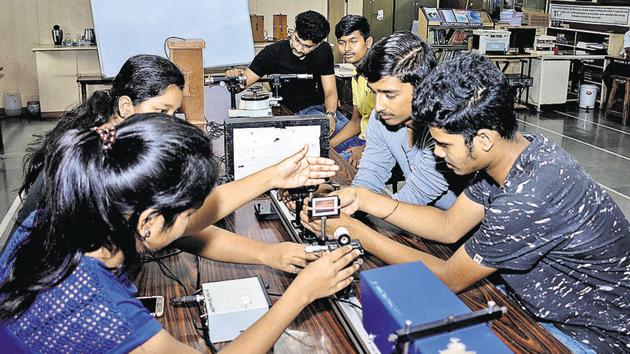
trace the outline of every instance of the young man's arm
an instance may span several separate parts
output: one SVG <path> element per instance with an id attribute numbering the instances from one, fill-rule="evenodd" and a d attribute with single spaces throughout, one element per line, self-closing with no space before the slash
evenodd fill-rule
<path id="1" fill-rule="evenodd" d="M 331 148 L 335 148 L 340 144 L 353 137 L 359 135 L 361 127 L 360 125 L 361 121 L 361 116 L 358 110 L 357 106 L 353 106 L 352 118 L 334 137 L 330 139 L 330 144 Z"/>
<path id="2" fill-rule="evenodd" d="M 358 239 L 365 250 L 387 263 L 392 264 L 416 261 L 421 261 L 444 283 L 455 293 L 465 289 L 479 280 L 484 278 L 493 273 L 496 269 L 477 264 L 470 258 L 462 245 L 447 261 L 407 246 L 381 234 L 359 221 L 343 213 L 340 219 L 328 219 L 327 226 L 335 227 L 342 226 L 346 228 L 353 239 Z M 307 223 L 306 215 L 303 211 L 302 218 L 303 224 L 317 234 L 319 233 L 319 221 Z M 420 223 L 427 218 L 415 216 L 416 222 Z"/>
<path id="3" fill-rule="evenodd" d="M 421 261 L 446 285 L 454 292 L 458 292 L 465 289 L 479 280 L 484 278 L 493 273 L 496 269 L 483 266 L 476 263 L 469 257 L 462 246 L 447 260 L 443 260 L 427 253 L 411 248 L 378 233 L 365 225 L 359 229 L 352 226 L 347 230 L 355 238 L 359 239 L 366 250 L 385 262 L 389 264 L 403 263 L 415 261 Z M 354 235 L 361 235 L 357 237 Z"/>
<path id="4" fill-rule="evenodd" d="M 386 139 L 382 132 L 386 130 L 379 118 L 377 113 L 373 111 L 369 119 L 366 135 L 366 145 L 358 171 L 353 180 L 351 185 L 365 188 L 378 193 L 382 192 L 386 183 L 391 176 L 391 171 L 396 163 L 395 158 L 389 147 L 385 142 Z"/>
<path id="5" fill-rule="evenodd" d="M 466 233 L 472 229 L 482 221 L 484 217 L 484 206 L 471 200 L 463 193 L 455 200 L 455 202 L 449 209 L 445 210 L 430 206 L 424 206 L 405 203 L 401 202 L 393 213 L 386 218 L 388 222 L 400 228 L 424 238 L 433 240 L 444 243 L 454 243 L 460 240 Z M 394 207 L 390 201 L 389 205 L 393 208 L 387 210 L 393 210 Z M 367 207 L 367 209 L 375 209 L 372 207 Z M 371 204 L 370 200 L 365 204 Z"/>
<path id="6" fill-rule="evenodd" d="M 322 75 L 321 80 L 324 96 L 324 106 L 326 112 L 336 112 L 338 107 L 338 98 L 336 86 L 336 79 L 334 74 L 330 75 Z M 336 123 L 336 115 L 328 115 L 329 121 L 329 129 L 331 134 L 335 131 Z"/>
<path id="7" fill-rule="evenodd" d="M 404 230 L 427 239 L 449 244 L 456 242 L 484 219 L 484 206 L 469 199 L 463 192 L 457 199 L 451 208 L 444 210 L 429 206 L 422 206 L 400 202 L 389 197 L 361 188 L 350 187 L 333 193 L 340 195 L 341 203 L 344 208 L 345 213 L 351 214 L 358 210 L 364 211 L 369 214 L 382 219 Z M 346 225 L 342 224 L 343 220 L 351 221 L 351 219 L 342 218 L 338 219 L 328 219 L 327 226 L 332 231 L 337 227 Z"/>
<path id="8" fill-rule="evenodd" d="M 270 72 L 274 58 L 272 52 L 271 45 L 263 48 L 253 59 L 248 68 L 244 69 L 240 68 L 231 69 L 226 71 L 225 75 L 230 77 L 244 75 L 246 78 L 245 88 L 250 86 L 259 80 L 263 76 L 271 72 Z"/>

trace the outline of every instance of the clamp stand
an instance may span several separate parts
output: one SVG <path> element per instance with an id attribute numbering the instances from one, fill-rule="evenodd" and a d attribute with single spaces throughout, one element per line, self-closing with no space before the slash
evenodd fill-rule
<path id="1" fill-rule="evenodd" d="M 488 304 L 488 308 L 466 314 L 454 316 L 449 316 L 445 319 L 435 321 L 412 327 L 411 321 L 407 320 L 404 327 L 389 335 L 388 341 L 396 344 L 396 353 L 408 354 L 409 350 L 409 344 L 414 340 L 437 334 L 448 332 L 458 329 L 464 328 L 491 321 L 499 318 L 504 314 L 508 312 L 506 306 L 498 307 L 492 300 Z"/>
<path id="2" fill-rule="evenodd" d="M 228 112 L 228 117 L 235 117 L 240 116 L 236 104 L 236 93 L 238 93 L 242 87 L 246 86 L 247 80 L 243 74 L 239 76 L 232 77 L 224 76 L 211 76 L 205 77 L 205 86 L 210 86 L 218 84 L 227 88 L 230 93 L 231 107 L 230 112 Z M 313 79 L 313 74 L 268 74 L 266 77 L 258 80 L 260 82 L 269 82 L 272 88 L 272 96 L 269 101 L 270 106 L 279 106 L 282 99 L 279 94 L 279 90 L 282 85 L 282 82 L 287 82 L 293 80 L 304 80 Z"/>
<path id="3" fill-rule="evenodd" d="M 318 186 L 306 186 L 296 188 L 288 189 L 287 192 L 295 196 L 295 201 L 296 205 L 295 210 L 295 219 L 291 221 L 292 226 L 298 230 L 300 236 L 305 242 L 310 243 L 316 240 L 316 236 L 310 231 L 304 228 L 301 222 L 300 217 L 303 208 L 304 196 L 306 193 L 312 196 Z"/>
<path id="4" fill-rule="evenodd" d="M 318 244 L 323 245 L 327 240 L 326 231 L 325 233 L 326 227 L 326 222 L 327 218 L 326 216 L 322 216 L 321 218 L 321 222 L 320 237 L 318 240 Z"/>

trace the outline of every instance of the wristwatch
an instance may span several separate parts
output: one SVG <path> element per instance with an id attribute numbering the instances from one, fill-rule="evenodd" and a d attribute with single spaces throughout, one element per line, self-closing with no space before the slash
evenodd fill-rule
<path id="1" fill-rule="evenodd" d="M 330 134 L 331 136 L 333 132 L 334 133 L 336 126 L 336 112 L 332 111 L 327 111 L 326 114 L 327 118 L 329 116 L 331 116 L 332 120 L 329 126 Z"/>

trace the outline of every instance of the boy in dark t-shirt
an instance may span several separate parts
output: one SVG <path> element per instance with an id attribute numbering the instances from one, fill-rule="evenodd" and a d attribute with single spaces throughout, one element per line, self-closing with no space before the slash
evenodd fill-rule
<path id="1" fill-rule="evenodd" d="M 352 237 L 360 240 L 365 249 L 390 264 L 421 260 L 453 291 L 458 292 L 497 271 L 506 282 L 510 294 L 540 322 L 553 325 L 551 332 L 573 352 L 584 353 L 630 352 L 630 224 L 614 201 L 568 153 L 551 140 L 541 135 L 527 135 L 519 132 L 514 111 L 514 96 L 504 75 L 487 58 L 473 54 L 463 54 L 457 58 L 444 63 L 427 76 L 414 92 L 414 120 L 419 124 L 427 124 L 436 143 L 434 153 L 459 175 L 477 173 L 472 182 L 448 210 L 402 203 L 353 187 L 338 192 L 347 213 L 361 210 L 424 238 L 445 243 L 455 243 L 475 227 L 480 226 L 447 261 L 401 244 L 376 232 L 347 214 L 326 223 L 331 230 L 340 226 L 346 227 Z M 376 207 L 387 212 L 374 213 Z"/>
<path id="2" fill-rule="evenodd" d="M 294 55 L 291 48 L 291 39 L 285 39 L 269 45 L 262 49 L 248 67 L 256 76 L 261 77 L 268 74 L 313 74 L 313 80 L 292 80 L 282 83 L 280 90 L 280 96 L 284 98 L 281 103 L 292 111 L 297 112 L 310 106 L 323 104 L 324 100 L 324 91 L 321 82 L 321 76 L 334 75 L 333 54 L 330 45 L 326 42 L 322 42 L 306 55 L 300 58 Z M 295 31 L 292 36 L 296 36 Z"/>
<path id="3" fill-rule="evenodd" d="M 500 187 L 487 173 L 481 172 L 464 193 L 472 201 L 484 206 L 485 216 L 478 231 L 464 243 L 464 250 L 476 263 L 499 270 L 512 295 L 532 314 L 540 321 L 553 323 L 563 331 L 579 341 L 604 352 L 628 350 L 630 315 L 627 308 L 630 303 L 630 276 L 628 267 L 630 254 L 630 228 L 621 210 L 608 194 L 596 183 L 570 155 L 551 140 L 541 135 L 524 135 L 530 143 L 518 158 Z"/>
<path id="4" fill-rule="evenodd" d="M 337 112 L 338 100 L 334 70 L 334 59 L 331 47 L 328 43 L 324 41 L 330 30 L 330 25 L 324 16 L 314 11 L 306 11 L 297 15 L 295 19 L 295 30 L 288 38 L 266 46 L 253 60 L 247 70 L 233 69 L 226 72 L 226 76 L 235 76 L 244 75 L 246 79 L 246 86 L 250 86 L 263 76 L 269 74 L 313 74 L 313 79 L 283 82 L 279 92 L 282 98 L 281 103 L 297 115 L 304 110 L 310 114 L 316 107 L 318 112 L 325 113 L 329 120 L 330 134 L 339 130 L 348 122 L 347 118 Z"/>

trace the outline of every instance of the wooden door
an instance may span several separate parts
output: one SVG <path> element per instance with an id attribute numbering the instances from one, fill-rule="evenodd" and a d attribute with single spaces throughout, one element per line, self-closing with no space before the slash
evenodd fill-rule
<path id="1" fill-rule="evenodd" d="M 382 38 L 389 35 L 393 32 L 394 2 L 390 0 L 364 0 L 363 7 L 363 15 L 367 18 L 371 28 L 371 32 L 375 42 Z"/>
<path id="2" fill-rule="evenodd" d="M 252 14 L 251 16 L 250 14 L 250 19 L 252 30 L 253 38 L 254 42 L 261 42 L 265 40 L 264 29 L 264 17 L 265 16 Z"/>
<path id="3" fill-rule="evenodd" d="M 287 15 L 279 14 L 273 15 L 273 36 L 274 40 L 281 40 L 287 38 L 288 34 L 287 21 Z"/>
<path id="4" fill-rule="evenodd" d="M 333 50 L 334 58 L 335 63 L 342 63 L 343 59 L 340 54 L 338 48 L 338 44 L 337 39 L 335 35 L 335 27 L 336 25 L 346 13 L 344 0 L 328 0 L 328 14 L 327 18 L 329 22 L 330 26 L 330 32 L 328 38 L 328 42 L 333 46 Z"/>

